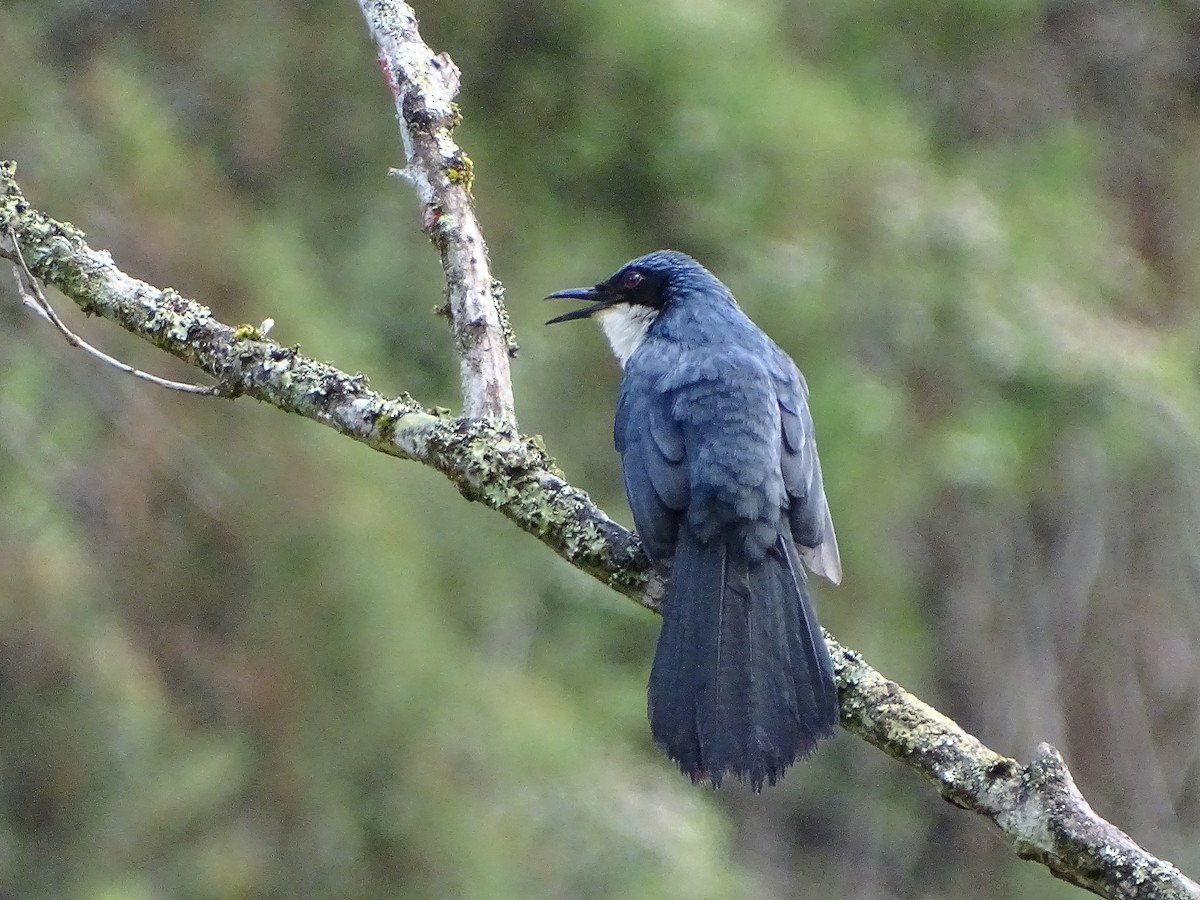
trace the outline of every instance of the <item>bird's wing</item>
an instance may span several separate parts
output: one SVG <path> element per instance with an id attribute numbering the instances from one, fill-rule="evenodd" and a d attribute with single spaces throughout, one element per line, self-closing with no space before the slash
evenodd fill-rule
<path id="1" fill-rule="evenodd" d="M 801 376 L 792 366 L 792 376 L 779 381 L 778 398 L 781 420 L 781 462 L 785 488 L 788 498 L 788 518 L 802 559 L 810 569 L 837 584 L 841 578 L 841 565 L 833 524 L 824 492 L 811 415 L 806 401 L 807 389 Z"/>
<path id="2" fill-rule="evenodd" d="M 655 391 L 635 389 L 628 372 L 621 389 L 614 426 L 614 440 L 622 461 L 624 484 L 636 527 L 650 557 L 655 560 L 669 558 L 673 553 L 681 516 L 687 507 L 690 493 L 683 434 L 671 411 L 672 396 Z"/>

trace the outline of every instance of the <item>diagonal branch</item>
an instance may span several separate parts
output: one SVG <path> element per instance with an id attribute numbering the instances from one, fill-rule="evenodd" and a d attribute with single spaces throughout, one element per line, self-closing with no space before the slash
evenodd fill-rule
<path id="1" fill-rule="evenodd" d="M 650 609 L 658 610 L 662 584 L 652 575 L 637 538 L 592 504 L 586 493 L 568 484 L 536 437 L 522 436 L 509 419 L 446 418 L 427 411 L 408 395 L 390 399 L 370 390 L 364 375 L 351 375 L 266 339 L 253 328 L 223 325 L 202 304 L 132 278 L 118 269 L 107 252 L 93 250 L 74 226 L 53 220 L 28 205 L 15 181 L 15 164 L 0 161 L 0 231 L 16 240 L 33 274 L 73 299 L 85 311 L 108 319 L 215 378 L 226 396 L 250 395 L 277 408 L 315 420 L 386 454 L 427 464 L 446 475 L 465 497 L 496 509 L 568 561 Z M 1028 767 L 994 752 L 959 726 L 871 668 L 859 655 L 830 639 L 840 693 L 842 725 L 929 780 L 947 801 L 979 814 L 999 827 L 1020 857 L 1042 862 L 1058 877 L 1103 896 L 1113 898 L 1200 898 L 1200 887 L 1172 865 L 1149 854 L 1125 834 L 1095 814 L 1079 792 L 1058 752 L 1044 743 Z M 0 241 L 0 258 L 17 256 Z"/>
<path id="2" fill-rule="evenodd" d="M 1200 886 L 1182 874 L 1175 866 L 1148 853 L 1130 837 L 1095 813 L 1077 788 L 1059 752 L 1047 743 L 1039 745 L 1034 761 L 1025 766 L 992 750 L 949 719 L 867 665 L 857 653 L 831 642 L 844 727 L 916 771 L 936 788 L 946 801 L 982 816 L 998 826 L 1019 857 L 1044 864 L 1055 876 L 1104 897 L 1126 900 L 1198 900 Z"/>
<path id="3" fill-rule="evenodd" d="M 15 163 L 0 161 L 0 232 L 14 237 L 32 273 L 74 300 L 84 312 L 105 318 L 215 378 L 224 396 L 249 395 L 283 410 L 310 418 L 389 455 L 420 461 L 446 474 L 466 497 L 494 507 L 545 542 L 569 562 L 634 596 L 649 584 L 645 559 L 636 538 L 593 505 L 585 493 L 567 484 L 538 439 L 521 436 L 511 421 L 499 418 L 444 417 L 427 410 L 407 394 L 392 399 L 370 390 L 366 376 L 351 375 L 266 339 L 257 328 L 220 323 L 206 307 L 171 290 L 154 287 L 119 270 L 108 252 L 93 250 L 73 225 L 53 220 L 28 205 L 15 180 Z M 15 260 L 17 255 L 0 244 L 0 256 Z"/>

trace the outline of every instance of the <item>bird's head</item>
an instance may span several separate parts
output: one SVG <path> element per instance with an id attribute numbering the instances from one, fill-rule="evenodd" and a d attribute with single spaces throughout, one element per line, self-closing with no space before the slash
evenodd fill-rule
<path id="1" fill-rule="evenodd" d="M 592 301 L 591 305 L 570 311 L 547 322 L 551 324 L 589 317 L 621 305 L 643 307 L 650 310 L 661 310 L 665 303 L 672 280 L 696 269 L 703 270 L 696 261 L 680 252 L 666 250 L 655 252 L 628 262 L 609 278 L 591 288 L 573 288 L 552 293 L 545 299 L 570 299 Z"/>
<path id="2" fill-rule="evenodd" d="M 569 311 L 548 321 L 547 325 L 595 316 L 600 322 L 622 366 L 644 340 L 651 325 L 671 302 L 679 288 L 689 283 L 707 280 L 719 284 L 711 274 L 692 258 L 678 251 L 663 250 L 651 253 L 628 262 L 609 278 L 590 288 L 575 288 L 552 293 L 545 299 L 567 299 L 589 301 L 590 305 Z"/>

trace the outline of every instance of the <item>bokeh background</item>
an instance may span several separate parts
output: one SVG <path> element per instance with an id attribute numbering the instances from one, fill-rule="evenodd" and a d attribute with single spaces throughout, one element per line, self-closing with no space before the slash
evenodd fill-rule
<path id="1" fill-rule="evenodd" d="M 478 208 L 522 347 L 514 372 L 522 428 L 541 435 L 571 480 L 628 523 L 609 429 L 619 372 L 596 328 L 543 329 L 546 292 L 599 280 L 631 256 L 669 245 L 702 258 L 806 372 L 847 576 L 840 588 L 815 587 L 823 624 L 872 662 L 1000 751 L 1026 760 L 1043 739 L 1060 747 L 1094 808 L 1194 876 L 1200 875 L 1200 315 L 1200 10 L 1191 2 L 1088 0 L 723 0 L 655 2 L 468 0 L 420 4 L 424 37 L 463 68 L 461 144 L 475 162 Z M 424 468 L 387 459 L 315 425 L 261 405 L 170 394 L 95 364 L 20 305 L 9 279 L 0 277 L 0 894 L 23 898 L 480 898 L 1081 897 L 1012 854 L 996 834 L 875 750 L 844 734 L 765 795 L 692 787 L 650 746 L 643 698 L 658 620 L 592 581 Z M 203 301 L 230 324 L 275 318 L 277 339 L 430 404 L 457 407 L 457 366 L 440 319 L 441 274 L 409 186 L 385 173 L 403 160 L 389 96 L 357 6 L 345 0 L 5 0 L 0 7 L 0 145 L 36 206 L 82 227 L 129 272 Z M 173 377 L 195 376 L 106 323 L 85 320 L 59 296 L 59 309 L 88 338 L 131 363 Z"/>

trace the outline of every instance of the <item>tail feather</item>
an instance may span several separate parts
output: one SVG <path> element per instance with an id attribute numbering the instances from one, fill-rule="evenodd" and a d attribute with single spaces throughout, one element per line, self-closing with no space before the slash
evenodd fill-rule
<path id="1" fill-rule="evenodd" d="M 681 529 L 667 595 L 662 629 L 649 682 L 648 705 L 653 737 L 693 780 L 708 780 L 717 786 L 727 774 L 749 782 L 758 791 L 764 783 L 773 785 L 796 759 L 812 752 L 818 740 L 831 734 L 837 722 L 838 708 L 830 656 L 809 600 L 799 557 L 789 535 L 782 533 L 761 560 L 751 562 L 733 537 L 702 544 L 685 524 Z"/>

